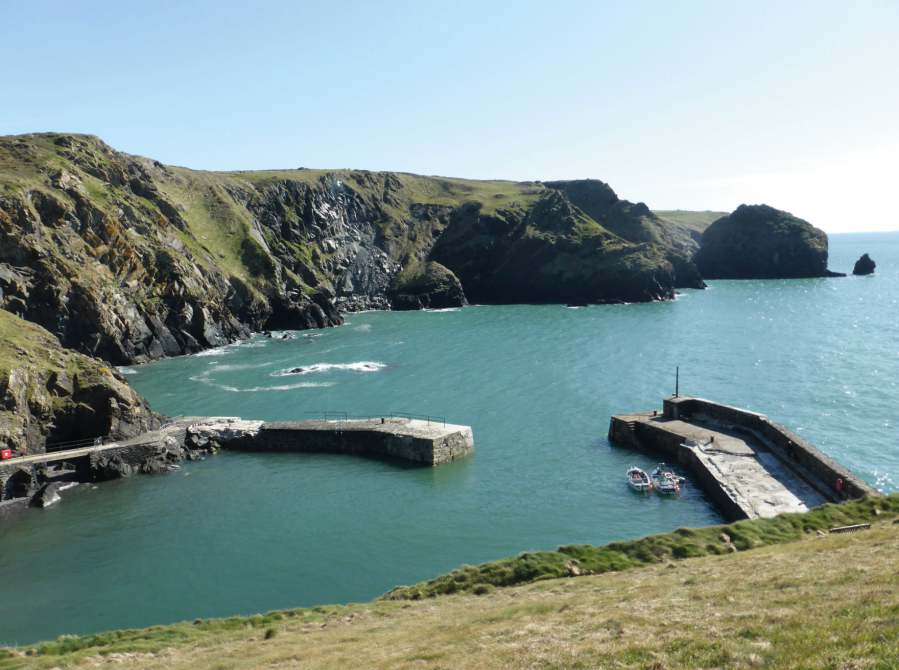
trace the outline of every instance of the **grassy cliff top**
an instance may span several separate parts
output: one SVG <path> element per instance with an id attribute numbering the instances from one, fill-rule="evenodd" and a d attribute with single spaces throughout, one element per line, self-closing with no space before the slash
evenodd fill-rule
<path id="1" fill-rule="evenodd" d="M 0 387 L 4 387 L 10 370 L 28 365 L 43 370 L 59 370 L 65 359 L 57 338 L 40 326 L 24 320 L 4 310 L 0 310 Z"/>
<path id="2" fill-rule="evenodd" d="M 710 225 L 718 219 L 729 215 L 729 212 L 703 211 L 667 210 L 653 210 L 654 214 L 665 221 L 674 223 L 689 230 L 701 233 Z"/>
<path id="3" fill-rule="evenodd" d="M 79 372 L 110 377 L 123 381 L 120 373 L 114 368 L 102 362 L 63 348 L 56 337 L 40 326 L 22 319 L 4 310 L 0 310 L 0 395 L 6 388 L 11 370 L 26 368 L 30 370 L 47 372 L 64 371 L 70 376 Z"/>
<path id="4" fill-rule="evenodd" d="M 784 516 L 774 525 L 753 521 L 691 532 L 726 533 L 740 526 L 746 537 L 788 526 L 799 530 L 799 539 L 787 532 L 780 542 L 688 558 L 670 554 L 654 556 L 640 567 L 569 579 L 540 579 L 524 585 L 408 601 L 390 601 L 292 610 L 81 637 L 64 636 L 53 642 L 0 652 L 0 668 L 92 667 L 101 663 L 127 663 L 130 668 L 170 668 L 207 667 L 235 669 L 263 667 L 300 668 L 468 668 L 637 668 L 712 667 L 893 668 L 899 658 L 899 525 L 893 524 L 899 509 L 899 495 L 881 499 L 826 506 L 806 514 Z M 849 535 L 817 535 L 817 525 L 864 519 L 872 521 L 872 530 Z M 678 546 L 677 532 L 659 536 Z"/>
<path id="5" fill-rule="evenodd" d="M 734 228 L 740 228 L 761 230 L 780 238 L 798 238 L 827 246 L 827 237 L 825 233 L 808 222 L 795 216 L 788 212 L 765 205 L 748 205 L 742 204 L 732 213 L 725 218 L 718 221 L 704 233 L 704 240 L 710 235 Z"/>

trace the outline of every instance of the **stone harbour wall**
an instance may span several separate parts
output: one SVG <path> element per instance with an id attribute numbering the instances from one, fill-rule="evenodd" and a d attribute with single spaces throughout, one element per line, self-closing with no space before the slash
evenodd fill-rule
<path id="1" fill-rule="evenodd" d="M 317 452 L 385 456 L 398 458 L 432 466 L 451 461 L 474 450 L 471 428 L 458 426 L 445 427 L 435 424 L 431 427 L 418 425 L 425 422 L 411 422 L 404 419 L 386 419 L 384 424 L 379 421 L 315 421 L 260 423 L 242 430 L 230 426 L 230 435 L 224 434 L 219 426 L 194 426 L 188 431 L 217 441 L 226 449 L 263 452 Z M 241 422 L 247 424 L 258 422 Z"/>
<path id="2" fill-rule="evenodd" d="M 837 499 L 835 486 L 838 479 L 843 479 L 845 494 L 853 499 L 869 495 L 881 495 L 876 489 L 783 425 L 772 422 L 764 415 L 698 398 L 681 396 L 664 399 L 664 417 L 685 420 L 708 420 L 754 433 L 766 442 L 774 455 L 820 494 L 833 501 Z"/>

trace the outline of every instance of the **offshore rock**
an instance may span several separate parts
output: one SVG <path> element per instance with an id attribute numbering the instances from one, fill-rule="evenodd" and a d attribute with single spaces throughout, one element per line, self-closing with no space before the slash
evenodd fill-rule
<path id="1" fill-rule="evenodd" d="M 714 222 L 703 233 L 701 247 L 692 259 L 705 279 L 773 279 L 842 276 L 827 270 L 828 250 L 827 235 L 807 222 L 788 213 L 765 205 L 741 205 L 733 213 Z"/>
<path id="2" fill-rule="evenodd" d="M 877 264 L 871 259 L 866 252 L 855 264 L 853 271 L 853 275 L 868 275 L 873 274 Z"/>

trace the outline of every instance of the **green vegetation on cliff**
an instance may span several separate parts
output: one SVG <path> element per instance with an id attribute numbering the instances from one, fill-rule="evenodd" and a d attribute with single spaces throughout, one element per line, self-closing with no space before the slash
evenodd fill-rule
<path id="1" fill-rule="evenodd" d="M 657 216 L 667 225 L 673 236 L 681 240 L 684 245 L 692 248 L 694 253 L 699 248 L 703 233 L 713 222 L 729 214 L 727 212 L 705 211 L 665 210 L 654 210 L 653 213 Z"/>
<path id="2" fill-rule="evenodd" d="M 382 600 L 371 603 L 298 609 L 78 637 L 64 635 L 56 641 L 0 652 L 0 668 L 92 667 L 102 663 L 128 663 L 128 667 L 153 668 L 217 667 L 236 670 L 266 666 L 292 668 L 415 668 L 424 663 L 441 668 L 637 668 L 710 667 L 894 668 L 899 662 L 899 525 L 893 523 L 899 510 L 899 496 L 827 506 L 806 514 L 744 522 L 710 529 L 684 530 L 634 541 L 647 546 L 646 556 L 602 574 L 590 575 L 582 561 L 568 557 L 567 573 L 520 580 L 515 586 L 466 591 L 417 600 Z M 870 521 L 872 530 L 849 535 L 819 536 L 815 529 L 847 521 Z M 713 544 L 717 550 L 695 550 L 700 544 Z M 719 534 L 728 533 L 734 549 Z"/>
<path id="3" fill-rule="evenodd" d="M 693 256 L 693 261 L 706 279 L 768 279 L 825 277 L 831 275 L 827 268 L 828 256 L 828 239 L 826 233 L 790 213 L 765 205 L 741 205 L 733 213 L 716 221 L 703 232 L 701 247 Z"/>
<path id="4" fill-rule="evenodd" d="M 713 526 L 695 529 L 682 527 L 673 532 L 595 547 L 590 545 L 563 546 L 554 551 L 524 553 L 512 558 L 488 563 L 476 567 L 468 566 L 424 583 L 409 587 L 397 587 L 383 598 L 414 600 L 459 592 L 479 594 L 495 587 L 512 586 L 568 576 L 574 571 L 599 574 L 642 566 L 668 560 L 721 554 L 794 541 L 831 527 L 861 523 L 875 516 L 874 510 L 899 515 L 899 495 L 881 499 L 868 499 L 847 505 L 825 505 L 801 514 L 787 514 L 772 518 L 742 521 L 722 526 Z M 730 540 L 723 544 L 719 537 L 724 532 Z"/>
<path id="5" fill-rule="evenodd" d="M 161 417 L 151 412 L 145 399 L 131 389 L 118 370 L 101 361 L 63 349 L 56 338 L 41 327 L 23 320 L 0 309 L 0 448 L 10 448 L 22 454 L 40 451 L 44 443 L 105 436 L 127 438 L 159 426 Z"/>
<path id="6" fill-rule="evenodd" d="M 338 310 L 389 308 L 397 295 L 400 308 L 466 304 L 465 293 L 482 302 L 564 302 L 576 295 L 592 302 L 643 301 L 672 298 L 676 287 L 702 287 L 681 234 L 640 204 L 622 201 L 601 181 L 546 182 L 481 181 L 357 170 L 282 170 L 251 172 L 202 172 L 118 152 L 94 136 L 49 133 L 0 138 L 0 307 L 48 328 L 68 347 L 120 364 L 146 361 L 221 345 L 263 328 L 317 328 L 341 323 Z M 411 296 L 398 290 L 434 262 L 446 269 L 433 291 Z"/>

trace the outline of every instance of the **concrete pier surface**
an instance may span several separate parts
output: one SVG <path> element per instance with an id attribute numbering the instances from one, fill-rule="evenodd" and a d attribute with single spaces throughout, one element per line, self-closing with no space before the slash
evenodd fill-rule
<path id="1" fill-rule="evenodd" d="M 665 399 L 662 412 L 647 412 L 614 416 L 610 422 L 609 437 L 615 441 L 658 451 L 690 472 L 732 520 L 769 517 L 788 512 L 798 512 L 841 499 L 835 483 L 842 479 L 844 496 L 852 498 L 882 494 L 788 429 L 772 422 L 762 415 L 701 399 L 680 396 Z"/>

